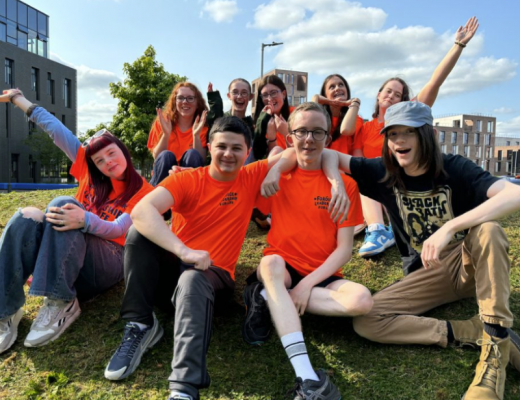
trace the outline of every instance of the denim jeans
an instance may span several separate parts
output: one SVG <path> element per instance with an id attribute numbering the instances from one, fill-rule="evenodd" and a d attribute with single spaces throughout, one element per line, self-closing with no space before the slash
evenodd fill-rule
<path id="1" fill-rule="evenodd" d="M 77 297 L 81 300 L 87 300 L 106 290 L 123 279 L 123 266 L 124 248 L 117 244 L 93 235 L 76 230 L 60 232 L 53 229 L 52 225 L 43 218 L 43 222 L 38 222 L 24 215 L 19 209 L 5 227 L 0 242 L 0 319 L 15 313 L 25 303 L 24 284 L 32 273 L 33 277 L 29 295 L 44 296 L 54 299 L 69 301 Z M 64 196 L 53 199 L 48 207 L 59 207 L 69 203 L 83 207 L 75 198 Z"/>
<path id="2" fill-rule="evenodd" d="M 197 150 L 193 149 L 189 149 L 184 153 L 179 161 L 177 160 L 175 155 L 170 151 L 166 150 L 161 152 L 157 157 L 154 163 L 153 170 L 153 175 L 150 184 L 155 187 L 164 179 L 169 176 L 169 170 L 174 166 L 178 165 L 182 167 L 187 167 L 196 168 L 204 166 L 205 161 Z"/>

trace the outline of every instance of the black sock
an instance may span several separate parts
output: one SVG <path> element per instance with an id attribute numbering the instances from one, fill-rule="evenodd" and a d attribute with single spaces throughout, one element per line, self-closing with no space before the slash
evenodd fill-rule
<path id="1" fill-rule="evenodd" d="M 447 325 L 447 337 L 448 343 L 454 343 L 455 341 L 453 330 L 450 322 L 448 321 L 446 321 Z"/>
<path id="2" fill-rule="evenodd" d="M 507 328 L 503 327 L 498 324 L 492 324 L 484 323 L 484 330 L 488 335 L 502 339 L 506 338 L 508 335 Z"/>

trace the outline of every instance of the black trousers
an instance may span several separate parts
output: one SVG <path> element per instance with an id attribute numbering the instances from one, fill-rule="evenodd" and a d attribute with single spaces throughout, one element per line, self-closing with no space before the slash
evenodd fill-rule
<path id="1" fill-rule="evenodd" d="M 151 325 L 153 324 L 153 308 L 156 306 L 175 313 L 174 334 L 174 353 L 172 363 L 172 372 L 169 378 L 171 388 L 190 395 L 194 398 L 198 398 L 198 389 L 209 387 L 210 379 L 206 366 L 206 358 L 212 331 L 212 323 L 215 297 L 227 297 L 232 295 L 235 284 L 228 272 L 220 268 L 212 266 L 206 271 L 197 270 L 181 262 L 178 257 L 156 245 L 138 232 L 135 228 L 131 227 L 126 237 L 124 267 L 126 287 L 121 310 L 121 317 L 126 320 Z"/>

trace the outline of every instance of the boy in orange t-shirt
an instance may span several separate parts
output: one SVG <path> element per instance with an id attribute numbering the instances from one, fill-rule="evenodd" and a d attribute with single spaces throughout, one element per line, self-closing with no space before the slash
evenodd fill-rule
<path id="1" fill-rule="evenodd" d="M 372 304 L 371 294 L 365 286 L 341 278 L 341 267 L 351 259 L 354 227 L 362 221 L 358 187 L 351 177 L 341 174 L 350 202 L 347 221 L 333 221 L 328 214 L 331 186 L 321 168 L 323 150 L 330 140 L 330 117 L 323 107 L 316 103 L 304 103 L 295 109 L 288 121 L 289 128 L 288 143 L 293 145 L 299 166 L 279 184 L 280 192 L 273 198 L 257 200 L 257 207 L 263 212 L 272 212 L 272 226 L 267 238 L 268 244 L 256 273 L 249 278 L 244 294 L 247 312 L 243 328 L 243 337 L 249 344 L 260 344 L 266 340 L 270 332 L 269 313 L 297 376 L 296 396 L 309 399 L 315 393 L 320 393 L 323 399 L 340 399 L 340 394 L 323 371 L 313 369 L 306 351 L 299 317 L 307 311 L 314 314 L 337 316 L 354 316 L 363 315 L 370 311 Z M 279 175 L 274 171 L 266 180 L 279 181 Z"/>

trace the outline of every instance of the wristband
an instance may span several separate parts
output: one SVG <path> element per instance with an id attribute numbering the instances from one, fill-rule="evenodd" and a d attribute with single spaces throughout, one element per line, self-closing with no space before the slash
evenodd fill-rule
<path id="1" fill-rule="evenodd" d="M 31 104 L 31 106 L 27 109 L 26 114 L 27 117 L 30 117 L 35 108 L 40 107 L 36 104 Z"/>
<path id="2" fill-rule="evenodd" d="M 271 143 L 276 142 L 277 139 L 276 138 L 272 140 L 268 139 L 267 138 L 267 143 Z"/>
<path id="3" fill-rule="evenodd" d="M 467 45 L 463 43 L 458 41 L 455 41 L 454 44 L 460 46 L 461 48 L 465 48 L 466 46 Z"/>

